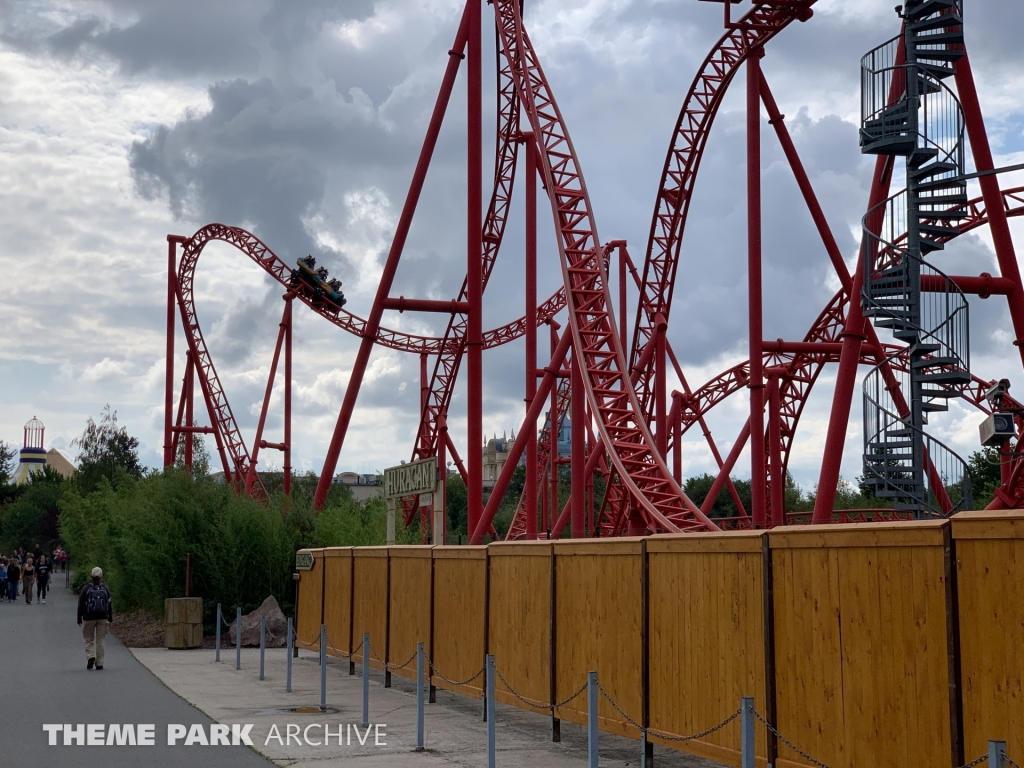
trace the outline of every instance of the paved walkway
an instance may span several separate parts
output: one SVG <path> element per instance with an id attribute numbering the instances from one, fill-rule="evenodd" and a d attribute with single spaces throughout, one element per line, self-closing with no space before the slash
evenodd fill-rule
<path id="1" fill-rule="evenodd" d="M 272 764 L 246 746 L 209 747 L 197 753 L 194 748 L 167 746 L 167 723 L 202 724 L 205 729 L 214 721 L 174 693 L 132 656 L 114 636 L 107 634 L 105 670 L 87 672 L 81 631 L 76 622 L 76 598 L 64 584 L 64 574 L 55 574 L 54 587 L 45 605 L 34 602 L 0 603 L 0 765 L 39 768 L 138 768 L 171 768 L 215 765 L 219 768 L 269 768 Z M 43 723 L 155 724 L 155 746 L 63 746 L 63 736 L 57 733 L 57 746 L 49 746 Z"/>
<path id="2" fill-rule="evenodd" d="M 253 723 L 252 735 L 257 748 L 279 766 L 296 768 L 393 768 L 397 766 L 420 768 L 459 767 L 476 768 L 486 765 L 486 724 L 481 721 L 481 701 L 437 690 L 437 704 L 427 704 L 425 718 L 426 752 L 414 753 L 416 733 L 416 705 L 414 681 L 394 675 L 392 688 L 384 689 L 382 672 L 372 671 L 370 691 L 370 723 L 383 725 L 382 745 L 374 744 L 373 735 L 361 746 L 347 726 L 361 723 L 362 701 L 361 666 L 349 677 L 347 661 L 331 657 L 328 662 L 327 703 L 331 713 L 319 713 L 319 665 L 317 655 L 303 651 L 293 665 L 293 691 L 285 693 L 286 653 L 280 648 L 266 651 L 265 680 L 260 682 L 258 649 L 242 649 L 242 670 L 235 671 L 235 650 L 223 648 L 220 663 L 216 663 L 211 649 L 172 652 L 162 649 L 132 649 L 133 654 L 172 689 L 222 723 Z M 501 768 L 581 768 L 588 763 L 584 728 L 567 722 L 562 723 L 562 743 L 554 744 L 548 739 L 548 718 L 498 703 L 497 708 L 497 765 Z M 635 767 L 639 765 L 639 742 L 602 733 L 600 737 L 601 768 Z M 307 725 L 327 723 L 334 735 L 340 726 L 345 729 L 347 743 L 315 746 L 297 742 Z M 657 746 L 656 761 L 658 768 L 717 768 L 713 763 Z M 267 738 L 274 726 L 285 740 L 289 723 L 297 735 L 290 745 Z M 321 742 L 324 731 L 314 725 L 308 738 Z"/>

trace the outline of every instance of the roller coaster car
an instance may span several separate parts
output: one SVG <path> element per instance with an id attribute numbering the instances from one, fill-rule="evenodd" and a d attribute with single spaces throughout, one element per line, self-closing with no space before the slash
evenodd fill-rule
<path id="1" fill-rule="evenodd" d="M 328 279 L 328 270 L 322 267 L 317 268 L 315 258 L 310 255 L 297 260 L 297 269 L 292 270 L 291 276 L 293 285 L 303 285 L 314 300 L 323 300 L 328 304 L 328 308 L 335 312 L 346 304 L 346 300 L 341 290 L 342 282 L 336 279 Z"/>

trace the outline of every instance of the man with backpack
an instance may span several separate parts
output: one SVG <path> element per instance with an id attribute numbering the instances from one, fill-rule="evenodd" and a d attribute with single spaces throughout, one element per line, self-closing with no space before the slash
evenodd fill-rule
<path id="1" fill-rule="evenodd" d="M 78 602 L 77 619 L 79 625 L 83 627 L 83 636 L 85 640 L 85 651 L 88 659 L 87 669 L 103 670 L 105 637 L 109 624 L 113 619 L 111 594 L 107 586 L 102 583 L 102 568 L 94 567 L 91 572 L 92 581 L 81 591 Z"/>

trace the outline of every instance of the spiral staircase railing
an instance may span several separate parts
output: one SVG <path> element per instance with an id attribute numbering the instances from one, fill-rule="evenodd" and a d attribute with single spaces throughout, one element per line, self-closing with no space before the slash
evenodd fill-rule
<path id="1" fill-rule="evenodd" d="M 865 315 L 905 344 L 909 365 L 903 371 L 884 363 L 872 369 L 864 380 L 864 483 L 879 497 L 891 499 L 898 510 L 910 510 L 920 517 L 945 516 L 972 505 L 969 467 L 959 455 L 924 431 L 929 414 L 948 410 L 948 400 L 961 396 L 970 379 L 969 306 L 964 295 L 950 278 L 925 260 L 925 255 L 942 249 L 944 241 L 958 232 L 957 223 L 968 215 L 963 151 L 964 117 L 957 97 L 942 81 L 954 73 L 956 61 L 963 55 L 962 0 L 911 0 L 903 7 L 904 29 L 899 36 L 870 51 L 862 60 L 862 112 L 861 145 L 863 153 L 905 157 L 906 189 L 867 212 L 863 220 L 862 254 L 863 282 L 861 300 Z"/>

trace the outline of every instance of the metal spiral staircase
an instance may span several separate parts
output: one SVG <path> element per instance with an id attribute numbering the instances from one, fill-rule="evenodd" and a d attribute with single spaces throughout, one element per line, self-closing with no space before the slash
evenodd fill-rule
<path id="1" fill-rule="evenodd" d="M 930 413 L 948 410 L 948 399 L 962 396 L 964 385 L 970 382 L 968 304 L 962 292 L 947 276 L 924 260 L 925 255 L 943 248 L 942 242 L 958 234 L 957 222 L 965 216 L 967 199 L 963 152 L 963 117 L 960 103 L 944 81 L 954 74 L 956 61 L 963 55 L 962 0 L 908 0 L 903 10 L 904 32 L 862 58 L 862 126 L 860 138 L 862 153 L 905 158 L 906 189 L 868 211 L 863 221 L 862 262 L 864 271 L 861 301 L 865 315 L 908 346 L 868 372 L 864 384 L 864 482 L 878 497 L 891 499 L 896 509 L 913 511 L 917 517 L 944 516 L 971 506 L 971 484 L 967 465 L 956 453 L 924 431 Z"/>

